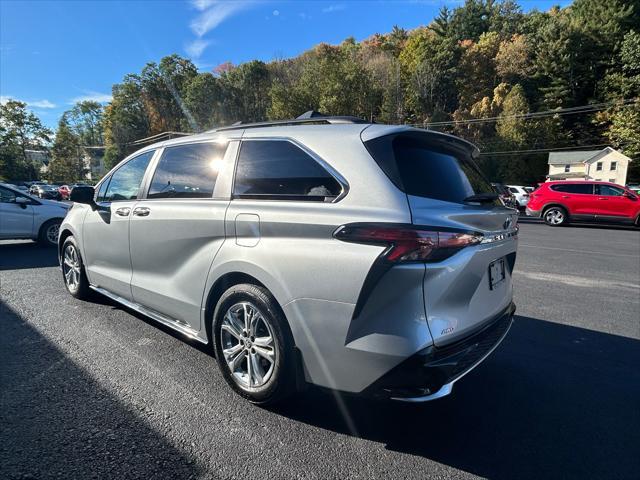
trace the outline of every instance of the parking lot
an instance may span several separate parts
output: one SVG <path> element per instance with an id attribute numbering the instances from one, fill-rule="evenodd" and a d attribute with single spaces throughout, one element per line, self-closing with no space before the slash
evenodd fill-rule
<path id="1" fill-rule="evenodd" d="M 451 397 L 420 405 L 381 403 L 360 399 L 341 399 L 312 389 L 273 410 L 254 407 L 235 396 L 225 384 L 207 348 L 188 341 L 162 327 L 103 298 L 90 303 L 75 300 L 65 292 L 54 252 L 28 242 L 0 242 L 0 412 L 0 476 L 4 478 L 465 478 L 638 478 L 640 463 L 640 229 L 593 226 L 554 228 L 535 222 L 522 223 L 514 286 L 517 317 L 509 336 L 490 358 L 457 384 Z"/>

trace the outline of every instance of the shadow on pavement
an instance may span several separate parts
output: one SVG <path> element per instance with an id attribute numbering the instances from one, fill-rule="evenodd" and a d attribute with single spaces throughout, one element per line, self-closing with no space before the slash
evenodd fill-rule
<path id="1" fill-rule="evenodd" d="M 0 344 L 0 424 L 0 462 L 3 478 L 191 478 L 200 475 L 199 468 L 186 456 L 149 425 L 142 415 L 122 403 L 5 305 L 0 301 L 0 325 L 2 329 Z"/>
<path id="2" fill-rule="evenodd" d="M 49 247 L 44 247 L 34 242 L 29 241 L 21 242 L 8 242 L 0 241 L 0 270 L 10 270 L 40 268 L 58 266 L 57 253 L 55 248 Z"/>
<path id="3" fill-rule="evenodd" d="M 455 385 L 453 396 L 429 403 L 416 405 L 376 402 L 355 398 L 343 398 L 350 419 L 348 423 L 330 394 L 321 394 L 313 389 L 273 411 L 304 423 L 382 443 L 390 450 L 423 457 L 481 476 L 494 479 L 531 478 L 636 478 L 640 469 L 640 406 L 640 341 L 525 317 L 518 317 L 506 340 L 486 362 Z"/>

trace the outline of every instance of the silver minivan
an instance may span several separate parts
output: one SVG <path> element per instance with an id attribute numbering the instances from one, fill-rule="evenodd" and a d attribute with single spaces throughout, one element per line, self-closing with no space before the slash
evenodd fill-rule
<path id="1" fill-rule="evenodd" d="M 294 120 L 234 126 L 150 145 L 129 156 L 110 171 L 96 187 L 77 187 L 72 194 L 73 205 L 60 228 L 59 255 L 66 289 L 79 299 L 96 291 L 197 341 L 211 344 L 224 378 L 238 394 L 257 404 L 274 403 L 310 383 L 341 392 L 413 402 L 427 401 L 450 394 L 453 384 L 491 353 L 509 331 L 514 311 L 511 278 L 516 257 L 517 213 L 502 204 L 473 161 L 479 150 L 458 137 L 406 127 L 373 124 L 351 117 L 313 116 Z"/>

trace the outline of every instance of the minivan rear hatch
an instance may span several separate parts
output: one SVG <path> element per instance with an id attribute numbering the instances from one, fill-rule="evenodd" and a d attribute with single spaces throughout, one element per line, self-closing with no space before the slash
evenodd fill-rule
<path id="1" fill-rule="evenodd" d="M 368 139 L 363 135 L 364 144 L 376 162 L 394 184 L 406 194 L 413 224 L 431 230 L 468 232 L 481 235 L 483 241 L 466 247 L 442 261 L 425 262 L 424 293 L 426 315 L 435 346 L 443 346 L 461 339 L 484 327 L 511 307 L 512 295 L 511 276 L 515 261 L 517 242 L 517 211 L 503 206 L 491 185 L 481 173 L 474 160 L 479 152 L 472 144 L 453 136 L 414 129 L 404 129 L 390 134 Z"/>

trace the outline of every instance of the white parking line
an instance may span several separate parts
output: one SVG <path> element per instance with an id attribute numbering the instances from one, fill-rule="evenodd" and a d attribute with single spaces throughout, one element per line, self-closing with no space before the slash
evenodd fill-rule
<path id="1" fill-rule="evenodd" d="M 625 257 L 640 258 L 640 251 L 638 255 L 628 254 L 624 254 L 605 252 L 592 251 L 586 250 L 570 249 L 555 247 L 551 247 L 535 245 L 520 243 L 518 247 L 526 247 L 542 249 L 562 251 L 566 252 L 584 254 L 592 254 L 608 256 L 616 256 Z"/>
<path id="2" fill-rule="evenodd" d="M 608 289 L 625 289 L 635 291 L 640 291 L 640 285 L 612 280 L 602 280 L 570 275 L 564 275 L 540 272 L 517 271 L 517 275 L 526 277 L 526 278 L 539 281 L 561 283 L 576 287 Z"/>

